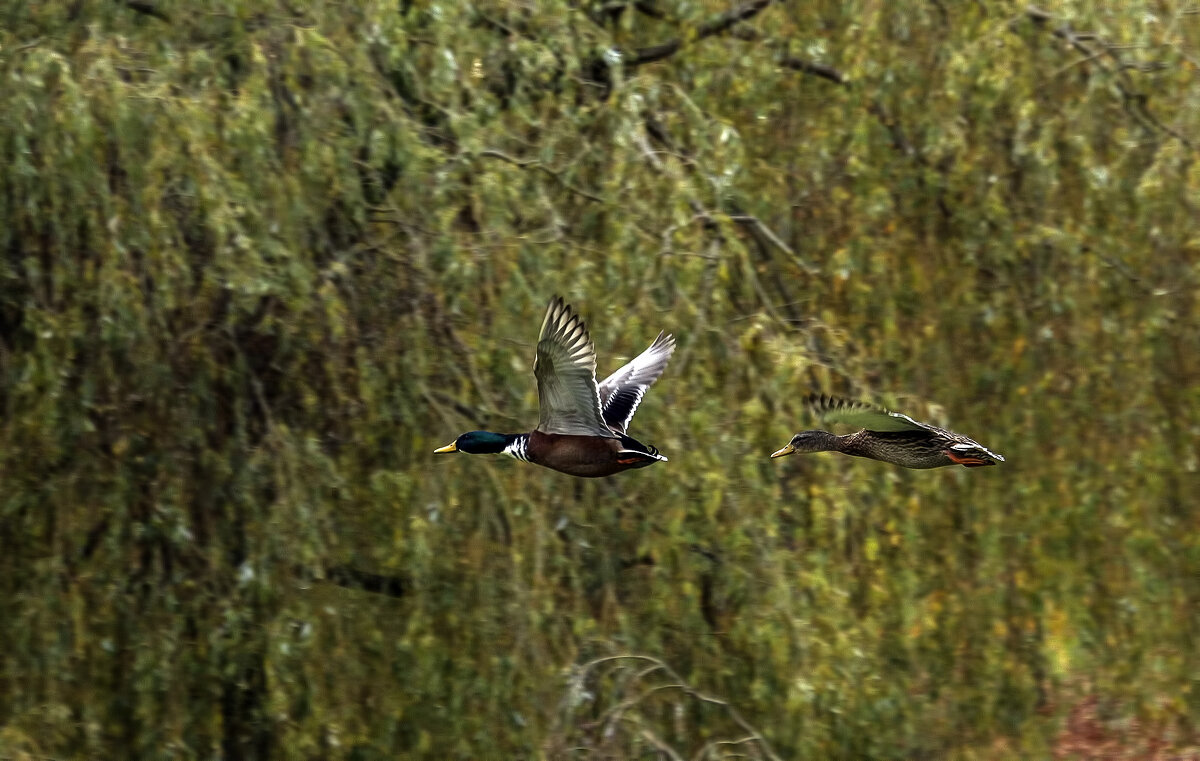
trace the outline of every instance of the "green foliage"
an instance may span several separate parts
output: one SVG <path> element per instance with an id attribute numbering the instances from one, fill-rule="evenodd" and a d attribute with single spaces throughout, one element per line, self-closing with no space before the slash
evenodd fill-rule
<path id="1" fill-rule="evenodd" d="M 1200 543 L 1195 506 L 1200 397 L 1197 123 L 1194 22 L 1148 2 L 1100 12 L 1087 3 L 1059 3 L 1048 14 L 1017 4 L 835 2 L 759 4 L 739 24 L 723 23 L 729 3 L 314 3 L 305 9 L 275 0 L 136 3 L 52 0 L 0 10 L 0 705 L 0 756 L 73 758 L 891 758 L 1045 756 L 1072 702 L 1097 695 L 1112 719 L 1135 717 L 1183 744 L 1199 720 Z M 671 462 L 600 482 L 580 482 L 503 458 L 434 457 L 430 452 L 469 428 L 524 432 L 537 421 L 532 346 L 547 299 L 559 292 L 584 312 L 606 373 L 668 329 L 681 347 L 633 426 Z M 807 421 L 801 401 L 810 388 L 873 399 L 974 436 L 1009 458 L 1001 468 L 910 472 L 832 455 L 766 459 Z M 678 49 L 657 60 L 641 57 L 671 39 Z"/>

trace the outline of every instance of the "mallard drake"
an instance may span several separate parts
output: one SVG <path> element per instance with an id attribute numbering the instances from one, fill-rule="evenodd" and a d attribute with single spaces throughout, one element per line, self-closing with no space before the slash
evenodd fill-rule
<path id="1" fill-rule="evenodd" d="M 850 455 L 869 458 L 915 469 L 926 469 L 958 464 L 968 467 L 980 467 L 1004 462 L 1005 458 L 963 435 L 917 421 L 907 415 L 882 409 L 869 404 L 812 394 L 808 400 L 817 417 L 826 423 L 843 423 L 863 428 L 857 432 L 841 436 L 822 430 L 809 430 L 796 434 L 786 446 L 773 453 L 770 457 L 775 458 L 799 452 L 835 451 Z"/>
<path id="2" fill-rule="evenodd" d="M 435 453 L 504 454 L 577 477 L 602 477 L 668 460 L 656 448 L 640 443 L 625 433 L 646 391 L 663 372 L 676 346 L 673 336 L 661 333 L 646 350 L 598 384 L 595 377 L 596 353 L 584 323 L 559 296 L 548 304 L 536 349 L 534 367 L 539 397 L 540 421 L 531 433 L 505 434 L 479 430 L 465 433 L 446 446 L 436 449 Z"/>

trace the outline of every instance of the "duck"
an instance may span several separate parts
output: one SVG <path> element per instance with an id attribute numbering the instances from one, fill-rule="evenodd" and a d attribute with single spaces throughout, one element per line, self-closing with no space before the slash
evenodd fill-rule
<path id="1" fill-rule="evenodd" d="M 904 414 L 887 410 L 867 403 L 811 393 L 807 400 L 815 415 L 824 422 L 848 424 L 862 428 L 856 432 L 840 436 L 824 430 L 808 430 L 795 434 L 787 445 L 771 454 L 772 459 L 796 453 L 830 451 L 877 460 L 913 469 L 925 469 L 956 465 L 972 468 L 994 465 L 1005 461 L 1004 457 L 966 436 L 916 420 Z"/>
<path id="2" fill-rule="evenodd" d="M 663 332 L 640 354 L 598 383 L 595 376 L 596 352 L 585 323 L 560 296 L 555 296 L 548 304 L 535 352 L 534 373 L 538 389 L 540 418 L 532 432 L 512 434 L 477 430 L 464 433 L 434 453 L 502 454 L 582 479 L 603 477 L 668 461 L 657 449 L 628 436 L 629 425 L 648 389 L 662 374 L 675 349 L 675 337 Z"/>

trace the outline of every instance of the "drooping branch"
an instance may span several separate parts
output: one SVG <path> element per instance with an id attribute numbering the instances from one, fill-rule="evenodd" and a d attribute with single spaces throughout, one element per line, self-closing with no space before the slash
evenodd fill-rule
<path id="1" fill-rule="evenodd" d="M 757 217 L 748 213 L 735 199 L 726 196 L 718 199 L 717 209 L 711 212 L 693 196 L 687 199 L 695 214 L 692 220 L 701 222 L 716 247 L 723 247 L 725 241 L 718 219 L 722 217 L 735 224 L 745 232 L 751 244 L 747 249 L 761 262 L 767 262 L 772 258 L 774 249 L 778 249 L 788 255 L 792 263 L 799 267 L 808 274 L 815 274 L 819 269 L 801 256 L 765 223 Z M 678 148 L 659 119 L 648 113 L 642 116 L 646 134 L 669 155 L 677 157 L 685 169 L 709 185 L 715 184 L 713 178 L 706 174 L 698 161 Z M 774 317 L 779 318 L 760 278 L 754 274 L 754 268 L 747 268 L 746 272 L 762 306 Z M 659 171 L 663 171 L 662 163 L 647 146 L 644 150 L 648 161 Z M 773 284 L 786 305 L 791 301 L 785 294 L 785 286 L 775 277 Z M 669 249 L 669 236 L 674 227 L 664 233 L 664 251 Z"/>
<path id="2" fill-rule="evenodd" d="M 1051 13 L 1035 6 L 1027 6 L 1024 17 L 1037 26 L 1047 29 L 1053 36 L 1064 41 L 1112 77 L 1122 100 L 1122 107 L 1136 121 L 1149 131 L 1163 133 L 1176 139 L 1190 149 L 1194 147 L 1190 139 L 1155 116 L 1149 109 L 1147 95 L 1138 89 L 1129 70 L 1144 70 L 1148 68 L 1129 63 L 1121 58 L 1120 51 L 1095 33 L 1078 31 L 1065 22 L 1060 23 Z M 896 150 L 923 164 L 925 160 L 908 139 L 900 125 L 877 100 L 868 104 L 868 111 L 887 129 Z M 849 77 L 834 67 L 784 55 L 779 64 L 785 68 L 824 79 L 844 87 L 851 84 Z"/>
<path id="3" fill-rule="evenodd" d="M 785 56 L 779 61 L 782 66 L 799 72 L 819 77 L 843 86 L 848 85 L 850 81 L 848 76 L 830 65 L 816 63 L 791 56 Z"/>
<path id="4" fill-rule="evenodd" d="M 518 159 L 495 149 L 485 149 L 476 154 L 481 158 L 490 158 L 499 160 L 521 168 L 532 168 L 542 171 L 551 177 L 563 188 L 581 197 L 594 202 L 601 203 L 605 202 L 603 198 L 584 190 L 575 187 L 562 177 L 562 173 L 551 168 L 539 161 L 532 159 L 526 160 Z"/>
<path id="5" fill-rule="evenodd" d="M 1156 117 L 1149 109 L 1148 96 L 1137 88 L 1129 70 L 1143 68 L 1129 63 L 1122 59 L 1118 48 L 1111 45 L 1096 33 L 1075 31 L 1068 22 L 1056 23 L 1057 19 L 1047 11 L 1032 5 L 1026 8 L 1025 17 L 1041 28 L 1047 28 L 1054 37 L 1065 41 L 1111 77 L 1121 97 L 1123 109 L 1137 122 L 1149 131 L 1163 133 L 1177 140 L 1189 149 L 1194 149 L 1193 143 L 1185 136 Z M 1111 59 L 1112 64 L 1106 63 L 1105 58 Z"/>
<path id="6" fill-rule="evenodd" d="M 751 0 L 701 25 L 697 30 L 693 39 L 700 40 L 726 32 L 739 23 L 755 17 L 775 0 Z M 677 37 L 665 42 L 636 49 L 623 59 L 624 67 L 631 68 L 665 59 L 679 51 L 684 45 L 684 37 Z"/>
<path id="7" fill-rule="evenodd" d="M 922 166 L 926 163 L 924 158 L 908 138 L 901 125 L 887 110 L 878 99 L 868 102 L 867 111 L 879 121 L 889 134 L 893 148 Z M 843 87 L 848 87 L 852 84 L 849 76 L 832 66 L 802 59 L 789 55 L 783 55 L 779 62 L 782 67 L 798 72 L 821 78 Z M 949 212 L 939 199 L 939 205 L 944 213 Z"/>
<path id="8" fill-rule="evenodd" d="M 705 757 L 705 751 L 719 745 L 741 745 L 753 743 L 758 751 L 755 755 L 774 761 L 782 761 L 764 734 L 747 720 L 731 701 L 702 691 L 687 681 L 665 661 L 651 656 L 633 653 L 626 653 L 597 658 L 573 668 L 570 678 L 572 686 L 581 687 L 590 680 L 599 680 L 604 676 L 606 668 L 615 666 L 619 672 L 624 672 L 628 665 L 641 666 L 630 678 L 626 678 L 623 683 L 639 691 L 628 697 L 624 697 L 603 711 L 595 725 L 603 732 L 611 732 L 623 721 L 627 714 L 652 697 L 667 693 L 676 692 L 696 701 L 723 709 L 727 717 L 744 732 L 744 736 L 734 740 L 720 740 L 708 743 L 694 758 Z M 653 740 L 642 733 L 644 737 L 662 752 L 666 747 L 659 741 Z M 653 679 L 661 679 L 656 683 L 645 685 Z"/>
<path id="9" fill-rule="evenodd" d="M 888 132 L 892 141 L 892 146 L 895 150 L 912 159 L 919 165 L 923 166 L 927 163 L 924 158 L 908 138 L 902 127 L 896 119 L 890 115 L 885 106 L 877 100 L 873 100 L 867 107 L 868 112 L 873 115 Z"/>
<path id="10" fill-rule="evenodd" d="M 928 166 L 926 158 L 912 142 L 899 122 L 878 99 L 872 99 L 866 106 L 867 111 L 884 127 L 891 139 L 891 145 L 898 152 L 923 167 Z M 782 66 L 791 70 L 821 78 L 843 87 L 850 87 L 852 83 L 848 75 L 831 66 L 808 61 L 785 54 L 779 61 Z M 945 201 L 944 194 L 938 193 L 937 202 L 939 210 L 946 219 L 953 215 Z M 924 185 L 924 179 L 918 176 L 918 182 Z"/>
<path id="11" fill-rule="evenodd" d="M 816 268 L 799 257 L 793 249 L 787 244 L 759 218 L 746 212 L 735 200 L 725 200 L 720 213 L 746 230 L 765 252 L 772 248 L 777 248 L 795 259 L 798 264 L 809 273 L 815 272 Z M 689 171 L 698 174 L 703 174 L 698 162 L 692 157 L 685 154 L 677 147 L 660 121 L 652 115 L 647 115 L 644 119 L 647 134 L 671 154 L 681 157 Z M 697 215 L 707 225 L 716 225 L 711 215 L 696 199 L 689 199 L 690 204 Z"/>

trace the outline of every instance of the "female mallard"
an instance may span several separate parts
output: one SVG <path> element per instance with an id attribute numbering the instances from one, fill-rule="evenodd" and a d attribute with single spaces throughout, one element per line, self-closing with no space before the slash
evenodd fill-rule
<path id="1" fill-rule="evenodd" d="M 653 447 L 647 446 L 626 435 L 626 430 L 646 391 L 662 373 L 675 347 L 674 337 L 660 333 L 653 343 L 641 354 L 597 385 L 595 349 L 584 324 L 558 296 L 549 303 L 537 345 L 533 367 L 539 393 L 540 421 L 531 433 L 507 434 L 482 431 L 467 432 L 435 453 L 503 454 L 578 477 L 601 477 L 667 460 Z"/>
<path id="2" fill-rule="evenodd" d="M 884 410 L 864 403 L 832 398 L 813 394 L 808 399 L 816 416 L 825 422 L 850 424 L 864 429 L 851 434 L 839 436 L 823 430 L 810 430 L 796 434 L 786 446 L 770 455 L 775 458 L 799 452 L 835 451 L 850 455 L 869 458 L 915 469 L 924 469 L 959 464 L 968 467 L 979 467 L 1003 462 L 1005 458 L 963 435 L 917 421 L 903 414 Z"/>

